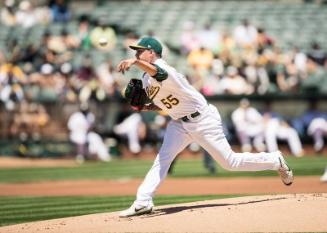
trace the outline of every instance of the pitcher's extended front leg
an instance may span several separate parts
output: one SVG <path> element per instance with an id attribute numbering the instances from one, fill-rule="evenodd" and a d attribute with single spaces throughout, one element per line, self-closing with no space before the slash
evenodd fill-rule
<path id="1" fill-rule="evenodd" d="M 152 197 L 159 186 L 166 176 L 169 168 L 176 155 L 182 151 L 185 147 L 191 143 L 191 139 L 179 121 L 172 121 L 168 124 L 167 129 L 162 146 L 151 168 L 147 174 L 142 184 L 138 189 L 136 203 L 141 204 L 144 202 L 152 201 Z"/>

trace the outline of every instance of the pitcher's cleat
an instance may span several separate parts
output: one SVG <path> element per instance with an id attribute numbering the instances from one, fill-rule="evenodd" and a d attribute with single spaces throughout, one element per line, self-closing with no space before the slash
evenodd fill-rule
<path id="1" fill-rule="evenodd" d="M 153 205 L 151 204 L 150 204 L 146 206 L 142 206 L 133 204 L 131 207 L 121 212 L 120 211 L 119 217 L 129 217 L 141 215 L 151 213 L 153 209 Z"/>
<path id="2" fill-rule="evenodd" d="M 293 183 L 293 173 L 291 169 L 287 164 L 284 158 L 280 152 L 279 160 L 280 164 L 280 168 L 278 170 L 280 176 L 282 181 L 284 184 L 289 186 L 290 185 Z"/>

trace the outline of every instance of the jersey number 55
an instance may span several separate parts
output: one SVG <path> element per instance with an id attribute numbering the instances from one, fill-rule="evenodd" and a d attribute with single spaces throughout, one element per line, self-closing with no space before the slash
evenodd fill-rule
<path id="1" fill-rule="evenodd" d="M 161 99 L 161 101 L 165 106 L 167 109 L 171 109 L 173 106 L 173 105 L 177 105 L 179 104 L 179 100 L 176 98 L 175 98 L 171 95 L 170 95 L 165 98 Z"/>

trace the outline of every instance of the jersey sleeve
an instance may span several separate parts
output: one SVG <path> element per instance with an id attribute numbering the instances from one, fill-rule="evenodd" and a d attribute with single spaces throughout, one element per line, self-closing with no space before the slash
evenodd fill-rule
<path id="1" fill-rule="evenodd" d="M 156 67 L 157 71 L 156 75 L 152 76 L 154 78 L 158 81 L 162 81 L 168 78 L 168 73 L 167 71 L 156 64 L 151 64 L 154 65 Z"/>

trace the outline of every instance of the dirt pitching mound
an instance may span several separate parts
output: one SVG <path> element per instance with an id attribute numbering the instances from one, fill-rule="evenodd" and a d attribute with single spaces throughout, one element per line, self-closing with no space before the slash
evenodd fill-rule
<path id="1" fill-rule="evenodd" d="M 66 218 L 9 226 L 0 228 L 0 232 L 5 233 L 40 232 L 52 233 L 74 232 L 78 233 L 95 232 L 99 233 L 110 232 L 300 232 L 310 232 L 327 231 L 326 219 L 327 213 L 327 193 L 322 194 L 299 194 L 255 196 L 205 201 L 174 205 L 156 207 L 152 214 L 129 218 L 119 218 L 117 212 L 113 213 L 105 213 Z"/>

